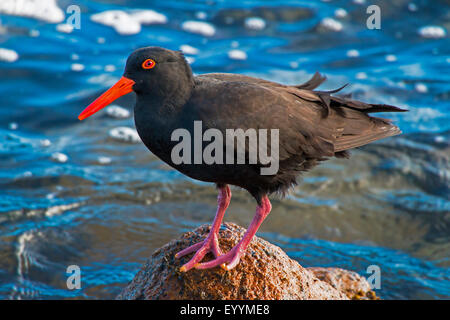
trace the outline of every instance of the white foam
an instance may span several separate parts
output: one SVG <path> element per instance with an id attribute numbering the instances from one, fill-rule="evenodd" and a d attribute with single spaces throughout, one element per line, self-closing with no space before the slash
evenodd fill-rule
<path id="1" fill-rule="evenodd" d="M 113 27 L 120 22 L 123 21 L 129 17 L 129 16 L 126 12 L 119 10 L 109 10 L 107 11 L 106 11 L 91 15 L 90 19 L 93 21 L 104 25 Z"/>
<path id="2" fill-rule="evenodd" d="M 130 117 L 130 112 L 126 109 L 118 105 L 110 105 L 106 110 L 106 114 L 109 116 L 113 118 L 120 119 L 124 119 Z"/>
<path id="3" fill-rule="evenodd" d="M 389 54 L 385 56 L 385 60 L 389 62 L 393 62 L 397 61 L 397 57 L 396 56 L 392 54 Z"/>
<path id="4" fill-rule="evenodd" d="M 200 21 L 187 21 L 182 24 L 182 29 L 188 32 L 199 34 L 206 36 L 212 36 L 214 35 L 216 31 L 215 27 L 211 24 L 206 22 Z"/>
<path id="5" fill-rule="evenodd" d="M 74 63 L 72 64 L 71 65 L 71 70 L 77 72 L 83 71 L 85 68 L 86 67 L 82 64 L 78 63 Z"/>
<path id="6" fill-rule="evenodd" d="M 91 16 L 91 20 L 97 23 L 112 27 L 121 35 L 131 35 L 139 33 L 141 30 L 141 25 L 158 24 L 163 24 L 167 22 L 167 16 L 152 10 L 136 10 L 129 13 L 121 10 L 108 10 Z M 104 38 L 98 38 L 99 43 L 104 43 Z"/>
<path id="7" fill-rule="evenodd" d="M 73 203 L 71 204 L 59 205 L 47 208 L 45 211 L 45 216 L 50 217 L 64 213 L 66 211 L 80 207 L 82 205 L 79 203 Z"/>
<path id="8" fill-rule="evenodd" d="M 59 23 L 63 21 L 65 17 L 64 12 L 57 5 L 55 0 L 0 0 L 0 13 L 17 16 L 28 17 L 37 19 L 52 23 Z"/>
<path id="9" fill-rule="evenodd" d="M 103 165 L 110 164 L 112 161 L 112 159 L 108 157 L 103 156 L 99 156 L 97 160 L 99 164 Z"/>
<path id="10" fill-rule="evenodd" d="M 355 49 L 350 49 L 352 50 L 348 50 L 346 54 L 348 58 L 349 57 L 359 57 L 360 55 L 359 51 Z"/>
<path id="11" fill-rule="evenodd" d="M 195 58 L 193 57 L 185 57 L 187 62 L 190 64 L 193 64 L 195 62 Z"/>
<path id="12" fill-rule="evenodd" d="M 16 122 L 13 122 L 9 123 L 9 129 L 12 130 L 17 130 L 18 128 L 18 124 Z"/>
<path id="13" fill-rule="evenodd" d="M 245 60 L 247 59 L 247 55 L 244 51 L 235 49 L 236 50 L 231 50 L 228 52 L 228 56 L 230 59 L 237 60 Z"/>
<path id="14" fill-rule="evenodd" d="M 196 48 L 189 45 L 181 45 L 179 48 L 184 54 L 195 55 L 199 53 L 199 50 Z"/>
<path id="15" fill-rule="evenodd" d="M 425 84 L 421 83 L 417 83 L 415 86 L 415 90 L 420 93 L 426 93 L 428 92 L 428 88 Z"/>
<path id="16" fill-rule="evenodd" d="M 114 139 L 118 141 L 133 143 L 137 143 L 141 141 L 139 136 L 135 129 L 133 129 L 129 127 L 118 127 L 111 129 L 109 132 L 109 136 Z"/>
<path id="17" fill-rule="evenodd" d="M 338 18 L 345 18 L 348 14 L 346 10 L 342 8 L 339 8 L 334 11 L 334 15 Z"/>
<path id="18" fill-rule="evenodd" d="M 26 243 L 30 241 L 34 238 L 32 229 L 22 234 L 18 237 L 18 244 L 16 254 L 18 261 L 17 267 L 17 271 L 18 275 L 22 277 L 24 273 L 28 273 L 29 263 L 30 265 L 28 254 L 26 250 Z"/>
<path id="19" fill-rule="evenodd" d="M 117 24 L 113 26 L 117 33 L 121 34 L 122 35 L 132 35 L 140 33 L 141 29 L 141 24 L 138 22 L 133 20 L 129 17 L 125 17 L 127 18 L 123 18 L 122 22 Z"/>
<path id="20" fill-rule="evenodd" d="M 425 27 L 421 27 L 418 32 L 420 36 L 424 37 L 425 38 L 431 38 L 435 39 L 444 38 L 446 35 L 446 30 L 443 28 L 439 26 L 423 26 Z"/>
<path id="21" fill-rule="evenodd" d="M 321 20 L 320 25 L 326 29 L 337 32 L 342 30 L 343 28 L 343 27 L 342 23 L 332 18 L 325 18 Z"/>
<path id="22" fill-rule="evenodd" d="M 130 15 L 133 19 L 141 24 L 145 25 L 154 24 L 163 24 L 167 23 L 168 20 L 166 16 L 153 10 L 138 10 L 130 13 Z"/>
<path id="23" fill-rule="evenodd" d="M 4 48 L 0 48 L 0 61 L 10 62 L 14 62 L 18 60 L 19 56 L 16 51 L 9 49 Z"/>
<path id="24" fill-rule="evenodd" d="M 68 156 L 65 154 L 58 152 L 56 152 L 51 155 L 51 159 L 56 162 L 63 163 L 67 162 L 68 160 Z"/>
<path id="25" fill-rule="evenodd" d="M 51 141 L 48 139 L 43 139 L 39 141 L 40 146 L 43 147 L 47 147 L 51 145 Z"/>
<path id="26" fill-rule="evenodd" d="M 368 77 L 367 74 L 365 72 L 359 72 L 356 74 L 356 78 L 360 80 L 368 79 L 366 78 Z"/>
<path id="27" fill-rule="evenodd" d="M 266 27 L 266 23 L 264 19 L 257 17 L 249 17 L 245 19 L 245 27 L 252 30 L 261 30 L 265 28 Z"/>
<path id="28" fill-rule="evenodd" d="M 56 30 L 59 32 L 65 33 L 69 33 L 73 32 L 74 28 L 72 25 L 66 24 L 59 24 L 56 26 Z"/>
<path id="29" fill-rule="evenodd" d="M 33 175 L 34 174 L 30 171 L 26 171 L 24 172 L 19 176 L 23 178 L 32 177 Z"/>

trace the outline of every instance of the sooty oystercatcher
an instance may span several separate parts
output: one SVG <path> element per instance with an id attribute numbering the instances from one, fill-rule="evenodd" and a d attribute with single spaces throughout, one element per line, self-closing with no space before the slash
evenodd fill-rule
<path id="1" fill-rule="evenodd" d="M 348 157 L 348 149 L 362 146 L 373 141 L 399 134 L 400 130 L 388 120 L 369 116 L 369 113 L 406 111 L 396 107 L 383 104 L 370 104 L 353 100 L 348 96 L 334 96 L 342 88 L 332 91 L 313 90 L 326 80 L 318 72 L 306 83 L 298 85 L 285 85 L 257 78 L 236 74 L 214 73 L 195 76 L 181 52 L 157 47 L 145 47 L 135 51 L 128 57 L 123 78 L 86 108 L 79 116 L 81 120 L 95 113 L 119 97 L 132 91 L 136 92 L 137 98 L 134 110 L 137 132 L 149 150 L 169 165 L 191 178 L 216 184 L 219 190 L 218 207 L 209 236 L 204 240 L 177 253 L 177 258 L 196 252 L 192 259 L 181 267 L 182 272 L 192 268 L 205 269 L 221 265 L 228 270 L 236 266 L 259 227 L 272 208 L 268 196 L 273 193 L 284 193 L 295 184 L 298 175 L 330 157 Z M 231 197 L 230 184 L 247 190 L 257 201 L 256 213 L 246 233 L 237 245 L 224 255 L 219 247 L 218 232 Z M 174 148 L 180 148 L 181 132 L 191 137 L 199 136 L 199 127 L 201 142 L 189 140 L 174 160 Z M 244 132 L 244 142 L 239 143 L 237 135 L 228 141 L 226 137 L 230 130 L 236 131 Z M 263 169 L 271 166 L 267 159 L 277 162 L 276 171 L 263 174 Z M 210 251 L 216 256 L 214 260 L 201 263 L 202 258 Z M 260 152 L 266 144 L 266 155 L 271 154 L 271 158 L 264 158 Z M 203 159 L 209 145 L 209 156 L 215 161 Z M 230 151 L 237 151 L 225 161 L 220 156 L 230 156 Z M 270 140 L 267 134 L 270 130 Z"/>

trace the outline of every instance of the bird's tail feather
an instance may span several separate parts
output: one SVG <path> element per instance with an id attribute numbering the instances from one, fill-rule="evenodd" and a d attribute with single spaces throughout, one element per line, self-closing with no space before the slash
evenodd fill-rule
<path id="1" fill-rule="evenodd" d="M 374 141 L 393 136 L 401 134 L 401 130 L 397 126 L 390 124 L 385 124 L 375 131 L 365 131 L 360 134 L 344 134 L 336 140 L 334 144 L 334 148 L 335 152 L 339 152 L 358 147 L 365 145 Z M 378 119 L 376 118 L 370 118 L 373 119 Z"/>

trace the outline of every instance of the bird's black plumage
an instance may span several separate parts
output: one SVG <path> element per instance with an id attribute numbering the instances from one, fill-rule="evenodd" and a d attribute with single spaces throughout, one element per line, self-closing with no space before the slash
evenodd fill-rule
<path id="1" fill-rule="evenodd" d="M 213 73 L 193 76 L 191 69 L 181 52 L 154 47 L 138 49 L 128 59 L 124 75 L 136 82 L 134 89 L 137 94 L 137 102 L 135 108 L 135 121 L 137 130 L 145 145 L 156 155 L 171 166 L 192 178 L 221 185 L 230 184 L 246 189 L 259 201 L 262 195 L 277 192 L 283 193 L 291 186 L 296 184 L 296 179 L 300 173 L 314 167 L 318 162 L 331 157 L 348 157 L 347 150 L 364 145 L 373 141 L 398 134 L 401 131 L 388 120 L 368 116 L 373 112 L 397 112 L 403 110 L 393 106 L 376 104 L 368 104 L 341 96 L 334 96 L 335 92 L 313 91 L 326 79 L 316 72 L 313 78 L 304 84 L 291 86 L 237 74 Z M 171 141 L 171 133 L 178 128 L 185 128 L 193 134 L 193 124 L 195 120 L 202 121 L 203 129 L 216 128 L 225 134 L 225 129 L 279 129 L 279 170 L 277 174 L 266 176 L 260 174 L 261 164 L 237 164 L 231 165 L 209 164 L 173 164 L 169 153 L 177 142 Z M 140 65 L 148 57 L 158 62 L 153 70 L 141 70 Z"/>
<path id="2" fill-rule="evenodd" d="M 369 116 L 374 112 L 390 112 L 405 111 L 393 106 L 363 103 L 352 99 L 348 96 L 335 96 L 344 87 L 331 91 L 320 91 L 315 89 L 326 79 L 317 73 L 306 83 L 291 86 L 237 74 L 212 73 L 194 76 L 190 67 L 180 52 L 154 47 L 135 50 L 128 58 L 124 75 L 119 81 L 84 110 L 79 117 L 80 121 L 93 114 L 117 98 L 132 91 L 136 91 L 135 120 L 136 128 L 143 142 L 153 153 L 171 166 L 190 177 L 203 181 L 216 183 L 219 189 L 218 207 L 208 238 L 178 252 L 175 257 L 180 258 L 195 251 L 193 258 L 181 267 L 179 271 L 187 271 L 193 268 L 204 269 L 221 265 L 228 270 L 236 266 L 262 222 L 272 209 L 268 195 L 275 192 L 284 193 L 295 184 L 300 173 L 313 167 L 319 162 L 332 157 L 348 157 L 348 150 L 387 137 L 399 134 L 400 130 L 388 120 Z M 221 251 L 218 240 L 218 232 L 231 198 L 231 191 L 228 185 L 234 185 L 248 190 L 255 198 L 258 204 L 255 215 L 245 234 L 236 246 L 225 254 Z M 180 130 L 190 138 L 187 144 L 189 151 L 183 149 L 183 155 L 188 161 L 174 160 L 173 152 L 179 143 L 172 135 Z M 221 154 L 231 157 L 217 161 L 201 161 L 206 150 L 215 139 L 222 140 L 214 150 L 214 156 Z M 267 148 L 266 155 L 276 162 L 277 168 L 271 173 L 263 174 L 261 170 L 273 165 L 264 161 L 260 147 Z M 241 130 L 241 144 L 228 139 L 229 130 Z M 208 251 L 215 255 L 216 260 L 200 263 Z M 203 134 L 212 131 L 216 133 L 205 140 Z M 243 134 L 255 137 L 259 139 L 253 139 Z"/>

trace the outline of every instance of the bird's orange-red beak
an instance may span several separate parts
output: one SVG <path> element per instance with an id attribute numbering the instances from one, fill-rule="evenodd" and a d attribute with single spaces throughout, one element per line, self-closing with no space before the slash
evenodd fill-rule
<path id="1" fill-rule="evenodd" d="M 123 76 L 119 81 L 99 97 L 86 108 L 78 117 L 79 120 L 82 120 L 92 115 L 108 105 L 115 100 L 122 96 L 131 92 L 132 88 L 135 83 L 136 82 L 132 80 Z"/>

